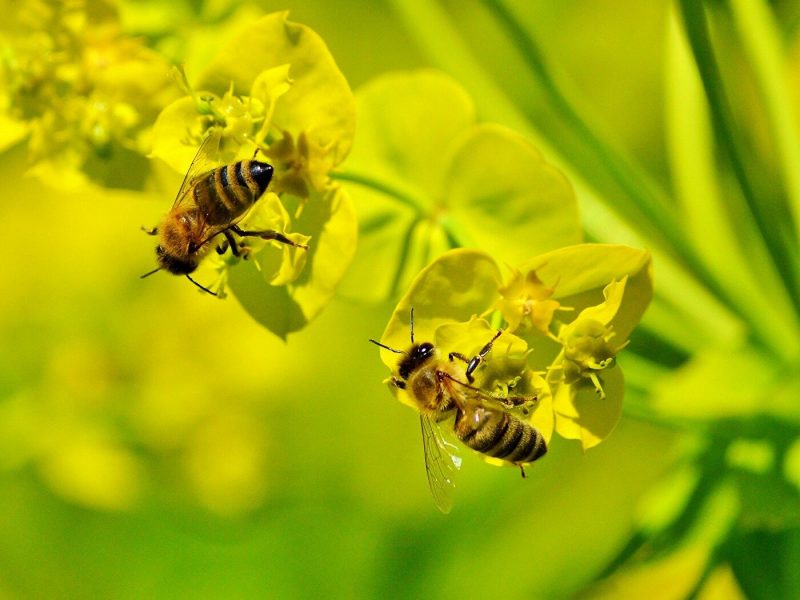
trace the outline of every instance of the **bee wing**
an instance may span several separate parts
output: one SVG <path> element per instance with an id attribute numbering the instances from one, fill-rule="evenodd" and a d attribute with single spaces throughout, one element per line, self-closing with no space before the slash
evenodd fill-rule
<path id="1" fill-rule="evenodd" d="M 447 376 L 450 382 L 449 387 L 450 395 L 462 411 L 473 410 L 479 408 L 483 408 L 494 411 L 508 411 L 513 405 L 522 401 L 523 397 L 514 397 L 510 404 L 504 401 L 479 388 L 462 381 L 452 376 Z"/>
<path id="2" fill-rule="evenodd" d="M 221 140 L 221 130 L 218 128 L 211 129 L 202 142 L 188 169 L 174 201 L 173 208 L 179 205 L 189 197 L 188 192 L 199 176 L 211 170 L 217 165 Z"/>
<path id="3" fill-rule="evenodd" d="M 461 459 L 457 454 L 457 447 L 445 440 L 440 428 L 429 416 L 420 415 L 426 471 L 429 487 L 438 510 L 446 514 L 452 509 L 452 492 L 455 487 L 454 476 L 461 466 Z"/>

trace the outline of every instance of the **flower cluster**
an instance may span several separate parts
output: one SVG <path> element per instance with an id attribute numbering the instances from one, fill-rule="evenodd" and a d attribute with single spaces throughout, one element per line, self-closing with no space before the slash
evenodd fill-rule
<path id="1" fill-rule="evenodd" d="M 199 277 L 215 280 L 210 286 L 221 298 L 229 288 L 253 317 L 281 337 L 304 326 L 329 301 L 355 250 L 356 224 L 348 195 L 328 174 L 348 154 L 354 133 L 355 101 L 347 83 L 321 39 L 307 27 L 288 21 L 286 13 L 271 13 L 245 26 L 230 44 L 224 46 L 192 83 L 182 70 L 179 79 L 185 95 L 164 108 L 153 126 L 152 157 L 163 160 L 179 173 L 185 172 L 202 140 L 213 130 L 221 136 L 218 153 L 210 158 L 212 167 L 260 155 L 275 168 L 268 192 L 249 210 L 240 227 L 253 230 L 274 229 L 296 243 L 309 246 L 309 250 L 283 244 L 249 240 L 240 255 L 250 265 L 234 269 L 241 259 L 228 253 L 222 256 L 211 254 L 201 265 Z"/>
<path id="2" fill-rule="evenodd" d="M 462 249 L 447 252 L 420 273 L 398 305 L 380 341 L 394 349 L 408 344 L 409 311 L 414 307 L 416 339 L 432 341 L 445 356 L 453 351 L 472 357 L 486 344 L 494 330 L 490 323 L 505 330 L 485 361 L 475 372 L 475 385 L 497 398 L 535 395 L 538 401 L 526 417 L 549 440 L 554 430 L 563 437 L 580 440 L 585 450 L 607 438 L 620 418 L 623 392 L 622 377 L 615 359 L 648 304 L 653 290 L 649 253 L 618 245 L 582 244 L 559 249 L 531 259 L 513 270 L 505 282 L 496 261 L 484 252 Z M 381 358 L 394 370 L 397 357 L 384 350 Z M 413 407 L 415 403 L 399 389 L 397 398 Z"/>
<path id="3" fill-rule="evenodd" d="M 78 3 L 25 0 L 19 6 L 9 7 L 3 12 L 13 22 L 0 33 L 3 44 L 2 71 L 4 94 L 2 102 L 6 118 L 16 125 L 15 136 L 27 139 L 29 162 L 34 173 L 61 186 L 78 185 L 91 178 L 114 182 L 109 164 L 115 154 L 142 152 L 146 145 L 146 134 L 153 120 L 163 106 L 176 96 L 178 90 L 170 78 L 168 64 L 158 54 L 122 32 L 113 5 L 102 0 Z M 3 139 L 6 144 L 17 140 Z"/>

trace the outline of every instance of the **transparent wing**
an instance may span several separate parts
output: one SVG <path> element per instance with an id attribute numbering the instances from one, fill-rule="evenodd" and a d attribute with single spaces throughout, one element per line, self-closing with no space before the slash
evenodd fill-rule
<path id="1" fill-rule="evenodd" d="M 206 173 L 216 167 L 218 159 L 221 139 L 221 131 L 218 127 L 210 130 L 202 142 L 188 169 L 174 201 L 173 207 L 177 206 L 189 197 L 188 191 L 199 176 Z"/>
<path id="2" fill-rule="evenodd" d="M 449 513 L 452 507 L 452 494 L 455 487 L 454 478 L 456 472 L 460 469 L 461 459 L 457 454 L 457 447 L 445 440 L 439 427 L 431 418 L 425 415 L 420 415 L 426 472 L 430 490 L 437 508 L 445 514 Z"/>
<path id="3" fill-rule="evenodd" d="M 455 377 L 448 373 L 444 373 L 449 394 L 461 410 L 466 410 L 470 407 L 474 408 L 481 407 L 491 410 L 499 410 L 509 412 L 513 409 L 526 403 L 532 403 L 536 401 L 536 396 L 511 396 L 507 398 L 498 398 L 487 392 Z"/>

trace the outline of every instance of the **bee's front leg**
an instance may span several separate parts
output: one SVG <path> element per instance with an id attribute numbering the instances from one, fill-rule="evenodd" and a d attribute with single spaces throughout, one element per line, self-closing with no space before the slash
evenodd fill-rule
<path id="1" fill-rule="evenodd" d="M 158 234 L 158 228 L 156 227 L 148 228 L 142 225 L 143 226 L 140 226 L 141 230 L 145 232 L 147 235 L 154 236 Z"/>
<path id="2" fill-rule="evenodd" d="M 496 340 L 503 332 L 503 330 L 498 330 L 491 340 L 481 349 L 479 353 L 470 360 L 469 360 L 465 374 L 470 383 L 474 383 L 474 378 L 472 374 L 483 361 L 484 361 L 485 357 L 491 349 L 493 344 Z"/>

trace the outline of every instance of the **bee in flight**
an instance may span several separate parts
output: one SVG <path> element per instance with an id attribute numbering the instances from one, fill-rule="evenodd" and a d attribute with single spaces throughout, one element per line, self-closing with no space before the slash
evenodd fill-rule
<path id="1" fill-rule="evenodd" d="M 176 275 L 185 275 L 191 282 L 212 295 L 217 295 L 190 277 L 202 259 L 214 245 L 214 240 L 223 235 L 226 241 L 216 247 L 221 255 L 228 247 L 235 256 L 241 255 L 236 237 L 253 236 L 307 249 L 305 245 L 295 243 L 277 230 L 243 230 L 237 224 L 267 189 L 273 174 L 273 166 L 256 160 L 243 160 L 230 164 L 213 168 L 213 158 L 217 155 L 220 142 L 220 130 L 212 130 L 205 138 L 191 164 L 172 207 L 158 227 L 145 231 L 151 235 L 159 235 L 159 243 L 155 249 L 159 267 L 141 276 L 146 277 L 162 269 Z"/>
<path id="2" fill-rule="evenodd" d="M 443 513 L 448 513 L 452 506 L 453 475 L 462 462 L 456 453 L 456 447 L 445 439 L 439 424 L 452 417 L 455 436 L 468 447 L 487 456 L 503 460 L 519 467 L 524 478 L 524 466 L 542 457 L 548 449 L 541 432 L 509 411 L 513 408 L 528 405 L 536 401 L 536 397 L 518 396 L 500 399 L 475 386 L 473 373 L 484 360 L 502 331 L 498 331 L 479 353 L 470 359 L 454 351 L 444 358 L 431 342 L 416 343 L 414 337 L 412 308 L 411 317 L 411 345 L 407 351 L 398 350 L 371 339 L 372 343 L 392 352 L 402 355 L 391 381 L 398 388 L 406 391 L 419 409 L 427 478 L 436 505 Z M 463 370 L 457 360 L 467 364 Z"/>

